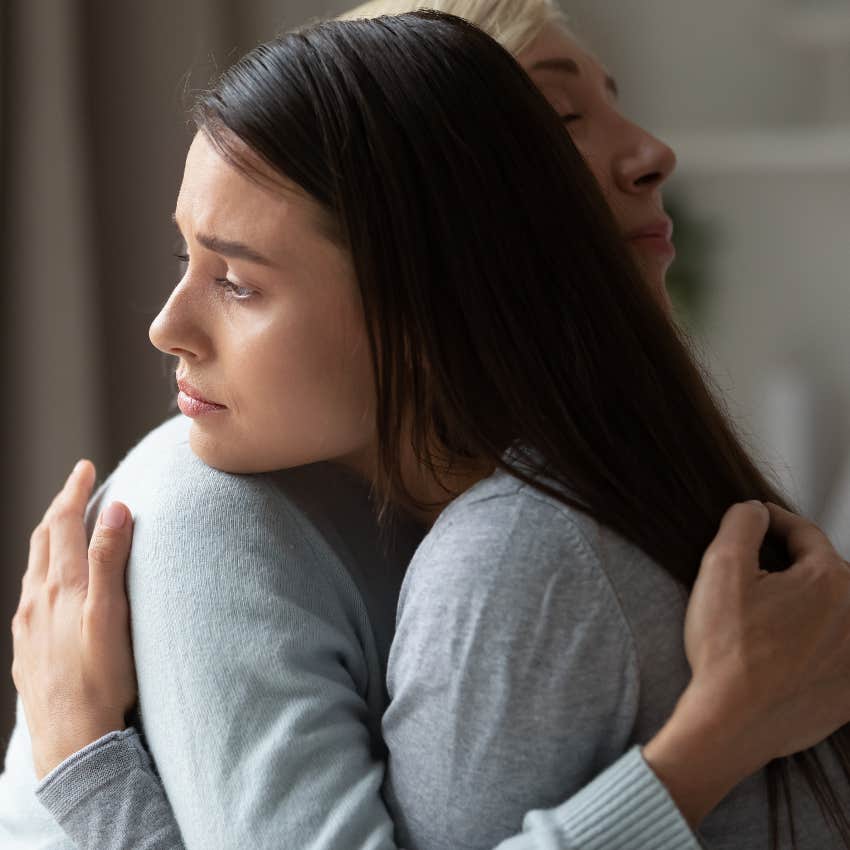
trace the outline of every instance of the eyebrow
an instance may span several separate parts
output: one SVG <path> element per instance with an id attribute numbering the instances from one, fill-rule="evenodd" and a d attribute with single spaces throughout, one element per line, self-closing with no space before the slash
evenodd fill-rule
<path id="1" fill-rule="evenodd" d="M 242 242 L 226 240 L 213 235 L 203 234 L 196 234 L 195 238 L 203 246 L 212 251 L 228 258 L 241 259 L 260 265 L 271 267 L 274 265 L 272 261 Z M 182 232 L 175 213 L 171 217 L 182 236 Z"/>
<path id="2" fill-rule="evenodd" d="M 530 71 L 542 70 L 557 71 L 567 73 L 576 76 L 582 76 L 580 68 L 576 62 L 569 58 L 552 58 L 538 61 L 530 67 Z M 619 87 L 615 79 L 611 75 L 606 75 L 605 80 L 605 84 L 608 91 L 612 93 L 615 98 L 619 98 Z"/>

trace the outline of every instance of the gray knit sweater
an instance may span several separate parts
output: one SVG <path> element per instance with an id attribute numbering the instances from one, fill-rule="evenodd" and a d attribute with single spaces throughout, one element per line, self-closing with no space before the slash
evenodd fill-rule
<path id="1" fill-rule="evenodd" d="M 501 473 L 476 486 L 448 508 L 417 551 L 405 580 L 387 676 L 392 699 L 382 722 L 390 760 L 385 777 L 379 722 L 385 705 L 384 666 L 405 541 L 383 559 L 365 494 L 339 470 L 319 466 L 278 476 L 229 476 L 209 470 L 192 457 L 178 424 L 172 421 L 142 443 L 117 470 L 99 499 L 123 498 L 135 509 L 137 524 L 129 578 L 144 743 L 135 730 L 108 735 L 60 765 L 36 789 L 38 798 L 82 850 L 193 848 L 435 848 L 540 848 L 693 850 L 700 845 L 641 756 L 639 746 L 660 728 L 689 678 L 681 643 L 685 598 L 673 581 L 640 552 L 580 515 Z M 710 848 L 766 849 L 766 800 L 760 775 L 741 784 L 705 821 L 700 836 Z M 800 850 L 837 847 L 814 804 L 795 786 Z M 839 788 L 839 770 L 826 758 Z"/>

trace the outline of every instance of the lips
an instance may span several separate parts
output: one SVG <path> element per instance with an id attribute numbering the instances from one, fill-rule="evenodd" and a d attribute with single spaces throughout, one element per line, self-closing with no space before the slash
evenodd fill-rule
<path id="1" fill-rule="evenodd" d="M 202 405 L 217 408 L 224 408 L 225 406 L 206 398 L 199 390 L 182 378 L 178 378 L 177 381 L 178 390 L 190 399 Z"/>
<path id="2" fill-rule="evenodd" d="M 645 226 L 633 230 L 626 236 L 626 240 L 645 257 L 650 256 L 660 258 L 667 266 L 676 257 L 676 250 L 672 241 L 673 225 L 672 221 L 665 217 Z"/>
<path id="3" fill-rule="evenodd" d="M 629 240 L 648 238 L 658 238 L 668 241 L 672 241 L 673 229 L 673 222 L 667 216 L 654 222 L 629 232 L 626 237 Z"/>
<path id="4" fill-rule="evenodd" d="M 194 387 L 182 378 L 178 378 L 177 382 L 179 389 L 177 400 L 177 406 L 184 415 L 192 419 L 209 416 L 226 410 L 225 406 L 208 400 Z"/>

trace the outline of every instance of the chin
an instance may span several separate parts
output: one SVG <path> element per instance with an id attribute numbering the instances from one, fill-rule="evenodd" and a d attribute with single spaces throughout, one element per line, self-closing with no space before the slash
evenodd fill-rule
<path id="1" fill-rule="evenodd" d="M 223 442 L 201 432 L 194 422 L 189 434 L 189 442 L 191 450 L 204 464 L 221 472 L 232 474 L 252 474 L 270 471 L 279 467 L 265 463 L 263 458 L 259 452 L 253 453 L 243 447 L 236 449 L 231 444 Z"/>

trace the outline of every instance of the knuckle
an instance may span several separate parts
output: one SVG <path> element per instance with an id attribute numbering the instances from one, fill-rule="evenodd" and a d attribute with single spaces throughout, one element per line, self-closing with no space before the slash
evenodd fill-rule
<path id="1" fill-rule="evenodd" d="M 43 542 L 47 535 L 47 529 L 43 522 L 41 522 L 32 530 L 30 537 L 30 547 L 37 546 Z"/>
<path id="2" fill-rule="evenodd" d="M 22 600 L 12 620 L 12 626 L 13 634 L 18 634 L 27 628 L 32 622 L 34 610 L 34 603 L 30 600 Z"/>
<path id="3" fill-rule="evenodd" d="M 51 517 L 51 525 L 66 524 L 76 520 L 77 516 L 75 510 L 65 501 L 61 501 L 55 508 Z"/>
<path id="4" fill-rule="evenodd" d="M 88 553 L 90 563 L 103 566 L 107 566 L 112 564 L 116 558 L 116 554 L 114 541 L 107 536 L 99 534 L 91 542 Z"/>
<path id="5" fill-rule="evenodd" d="M 808 585 L 829 599 L 842 592 L 842 587 L 847 577 L 841 574 L 845 571 L 839 567 L 840 559 L 819 557 L 806 560 L 806 576 Z"/>
<path id="6" fill-rule="evenodd" d="M 703 560 L 703 564 L 711 569 L 720 569 L 727 568 L 737 563 L 741 560 L 741 554 L 738 548 L 729 544 L 726 543 L 713 546 L 705 553 Z"/>
<path id="7" fill-rule="evenodd" d="M 63 588 L 62 584 L 56 577 L 49 577 L 44 586 L 44 591 L 45 597 L 49 605 L 53 607 L 63 592 Z"/>

